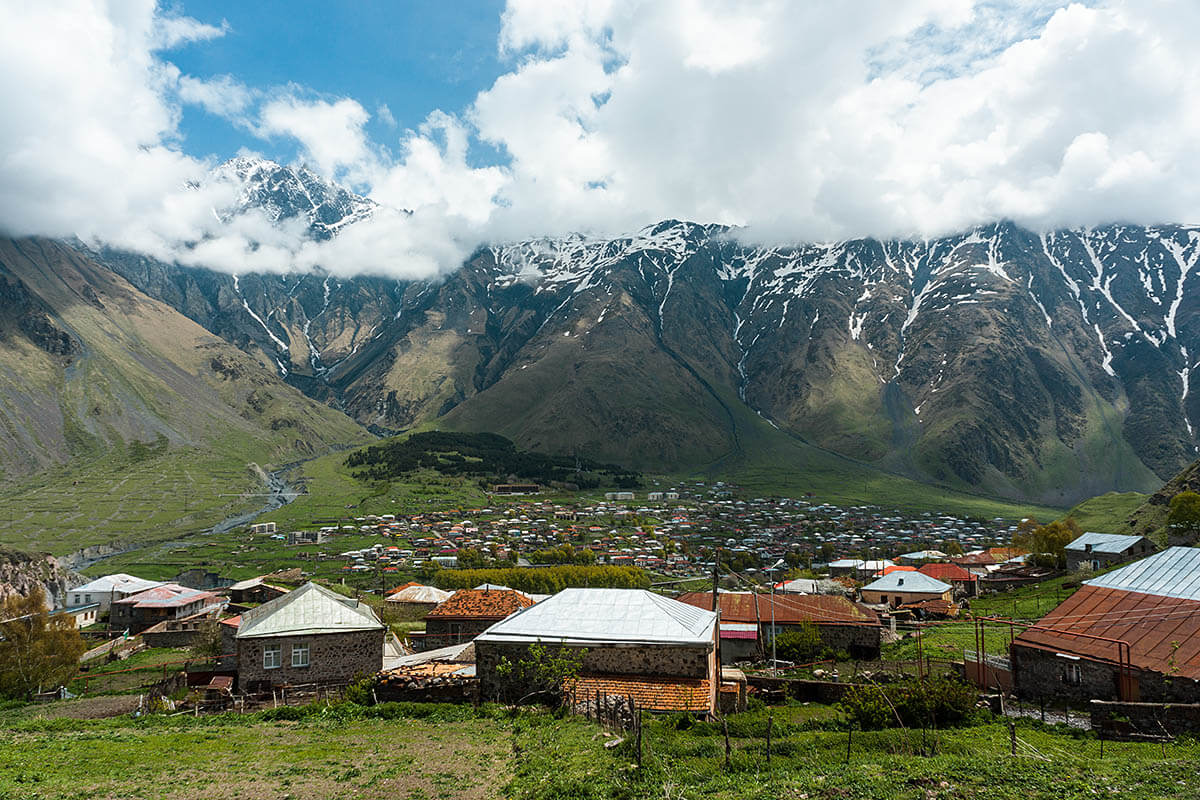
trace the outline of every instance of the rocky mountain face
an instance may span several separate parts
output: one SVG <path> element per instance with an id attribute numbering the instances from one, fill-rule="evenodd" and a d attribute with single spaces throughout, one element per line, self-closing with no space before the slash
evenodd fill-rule
<path id="1" fill-rule="evenodd" d="M 1039 234 L 1004 222 L 929 241 L 855 241 L 779 246 L 748 244 L 723 227 L 667 221 L 626 237 L 606 241 L 575 236 L 484 247 L 441 282 L 402 282 L 376 278 L 338 279 L 322 274 L 233 276 L 116 253 L 98 254 L 132 283 L 276 368 L 287 381 L 378 430 L 399 430 L 437 418 L 442 426 L 497 431 L 531 447 L 664 471 L 720 464 L 745 454 L 748 431 L 759 428 L 910 477 L 1006 496 L 1062 504 L 1111 489 L 1153 489 L 1196 456 L 1200 403 L 1190 384 L 1200 349 L 1200 300 L 1188 280 L 1200 256 L 1200 228 L 1115 226 Z M 247 202 L 260 202 L 281 214 L 309 214 L 314 236 L 326 235 L 370 210 L 312 176 L 273 165 L 241 165 Z M 270 188 L 304 184 L 306 192 Z"/>
<path id="2" fill-rule="evenodd" d="M 65 567 L 54 557 L 42 554 L 37 555 L 0 547 L 0 600 L 10 596 L 28 596 L 39 586 L 51 608 L 65 606 L 68 589 L 86 582 L 85 578 Z"/>

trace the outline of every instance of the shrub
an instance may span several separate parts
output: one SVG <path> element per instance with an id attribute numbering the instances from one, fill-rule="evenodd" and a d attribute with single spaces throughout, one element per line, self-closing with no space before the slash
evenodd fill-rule
<path id="1" fill-rule="evenodd" d="M 975 715 L 977 696 L 974 687 L 942 676 L 920 682 L 912 680 L 885 688 L 875 685 L 854 687 L 843 697 L 840 706 L 855 726 L 865 730 L 873 730 L 891 727 L 952 727 L 970 722 Z"/>

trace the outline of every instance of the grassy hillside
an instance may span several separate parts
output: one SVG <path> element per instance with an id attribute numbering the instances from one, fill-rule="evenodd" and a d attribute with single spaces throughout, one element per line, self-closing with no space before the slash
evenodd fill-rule
<path id="1" fill-rule="evenodd" d="M 646 719 L 640 769 L 631 740 L 606 748 L 609 738 L 586 720 L 527 709 L 515 716 L 491 707 L 387 704 L 371 709 L 334 705 L 303 716 L 296 708 L 243 716 L 135 720 L 128 717 L 99 721 L 12 719 L 0 723 L 0 795 L 17 798 L 222 798 L 290 797 L 299 800 L 344 796 L 372 800 L 509 797 L 526 799 L 711 798 L 846 800 L 917 798 L 924 800 L 1079 800 L 1101 795 L 1116 800 L 1159 800 L 1196 796 L 1200 786 L 1194 766 L 1200 747 L 1191 737 L 1169 743 L 1103 742 L 1078 731 L 1064 731 L 1024 720 L 1016 722 L 1018 755 L 1011 756 L 1009 728 L 1000 720 L 945 731 L 855 731 L 849 743 L 830 707 L 794 703 L 771 710 L 771 763 L 766 760 L 766 709 L 729 718 L 729 766 L 719 723 L 678 724 L 677 717 Z"/>
<path id="2" fill-rule="evenodd" d="M 1083 502 L 1072 508 L 1066 515 L 1076 520 L 1084 530 L 1107 533 L 1128 533 L 1131 527 L 1130 516 L 1148 499 L 1149 495 L 1137 492 L 1129 492 L 1123 493 L 1111 492 Z"/>
<path id="3" fill-rule="evenodd" d="M 277 378 L 272 369 L 216 337 L 167 306 L 145 296 L 111 272 L 61 244 L 40 240 L 0 240 L 0 274 L 14 303 L 0 310 L 0 469 L 5 470 L 0 492 L 0 542 L 62 554 L 90 545 L 170 539 L 208 527 L 227 515 L 263 504 L 261 499 L 241 495 L 262 490 L 262 471 L 347 445 L 371 441 L 369 434 L 342 414 L 307 398 Z"/>

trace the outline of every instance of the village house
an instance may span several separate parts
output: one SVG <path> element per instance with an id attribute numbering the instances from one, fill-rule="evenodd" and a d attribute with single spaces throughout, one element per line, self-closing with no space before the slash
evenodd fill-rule
<path id="1" fill-rule="evenodd" d="M 513 684 L 498 669 L 504 658 L 511 662 L 528 659 L 531 646 L 537 644 L 553 650 L 570 649 L 582 655 L 578 676 L 562 688 L 575 703 L 587 702 L 598 694 L 632 698 L 638 708 L 655 711 L 679 711 L 706 715 L 715 713 L 720 676 L 716 655 L 716 614 L 644 590 L 569 588 L 494 625 L 475 639 L 476 668 L 482 697 L 519 697 L 539 688 Z"/>
<path id="2" fill-rule="evenodd" d="M 721 662 L 725 664 L 761 659 L 769 654 L 770 643 L 774 635 L 808 624 L 815 625 L 825 646 L 833 650 L 846 652 L 856 659 L 871 659 L 879 657 L 882 629 L 878 615 L 870 609 L 837 595 L 772 595 L 747 592 L 720 592 L 719 596 L 721 631 Z M 712 610 L 712 592 L 690 592 L 680 596 L 678 601 L 707 610 Z"/>
<path id="3" fill-rule="evenodd" d="M 231 602 L 238 605 L 261 604 L 287 593 L 288 589 L 267 583 L 265 575 L 236 582 L 228 587 L 229 595 Z"/>
<path id="4" fill-rule="evenodd" d="M 280 685 L 341 684 L 378 673 L 383 666 L 385 627 L 369 606 L 311 582 L 225 622 L 223 636 L 228 641 L 231 637 L 236 653 L 239 684 L 242 691 L 255 691 Z"/>
<path id="5" fill-rule="evenodd" d="M 458 590 L 448 599 L 437 606 L 425 616 L 426 630 L 423 636 L 412 635 L 415 648 L 420 651 L 435 649 L 461 643 L 473 639 L 495 623 L 523 609 L 534 605 L 534 600 L 530 596 L 506 587 L 487 586 L 483 588 Z"/>
<path id="6" fill-rule="evenodd" d="M 957 598 L 970 598 L 978 595 L 979 578 L 975 574 L 956 564 L 944 563 L 927 563 L 918 568 L 919 572 L 930 577 L 951 585 L 954 589 L 953 596 Z"/>
<path id="7" fill-rule="evenodd" d="M 176 620 L 200 614 L 225 604 L 225 598 L 211 592 L 192 589 L 178 584 L 166 583 L 113 602 L 111 606 L 110 623 L 114 629 L 127 629 L 132 633 L 137 633 L 168 620 Z"/>
<path id="8" fill-rule="evenodd" d="M 386 596 L 386 601 L 390 607 L 406 611 L 411 616 L 427 614 L 440 604 L 446 601 L 452 596 L 451 592 L 413 582 L 409 582 L 389 591 Z"/>
<path id="9" fill-rule="evenodd" d="M 1074 594 L 1015 639 L 1011 649 L 1012 673 L 1018 695 L 1026 699 L 1067 698 L 1072 700 L 1111 699 L 1147 702 L 1200 703 L 1200 548 L 1173 547 L 1084 582 Z"/>
<path id="10" fill-rule="evenodd" d="M 87 583 L 69 590 L 67 605 L 71 607 L 78 607 L 97 604 L 101 615 L 108 612 L 112 602 L 123 599 L 148 589 L 163 585 L 162 582 L 147 580 L 122 573 L 116 573 L 95 579 Z"/>
<path id="11" fill-rule="evenodd" d="M 867 604 L 888 606 L 894 608 L 927 600 L 942 600 L 948 603 L 952 601 L 953 587 L 949 584 L 931 577 L 919 571 L 896 571 L 885 575 L 868 584 L 861 589 L 862 601 Z"/>
<path id="12" fill-rule="evenodd" d="M 1065 546 L 1067 569 L 1071 571 L 1086 570 L 1097 571 L 1138 558 L 1144 557 L 1157 551 L 1157 546 L 1145 536 L 1126 535 L 1086 532 Z"/>

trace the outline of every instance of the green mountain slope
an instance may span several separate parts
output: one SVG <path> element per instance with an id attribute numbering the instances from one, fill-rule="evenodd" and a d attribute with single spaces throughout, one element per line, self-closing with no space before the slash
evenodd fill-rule
<path id="1" fill-rule="evenodd" d="M 72 249 L 48 240 L 0 240 L 0 446 L 2 542 L 64 554 L 84 546 L 170 538 L 211 525 L 228 514 L 262 502 L 240 493 L 262 491 L 262 469 L 316 455 L 340 445 L 363 443 L 371 438 L 358 424 L 280 381 L 266 365 L 212 334 L 166 305 L 142 294 L 120 277 Z"/>

